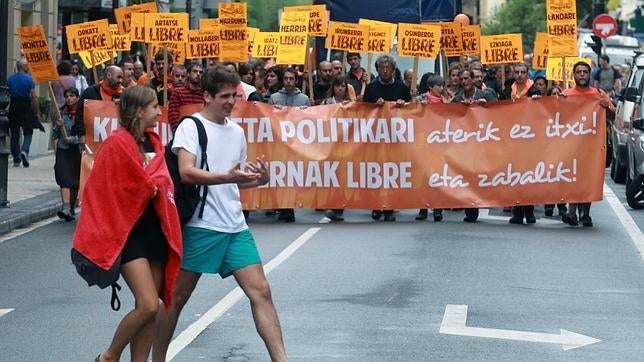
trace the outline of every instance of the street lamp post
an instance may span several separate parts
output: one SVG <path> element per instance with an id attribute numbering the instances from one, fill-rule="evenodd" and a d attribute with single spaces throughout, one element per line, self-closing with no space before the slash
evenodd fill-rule
<path id="1" fill-rule="evenodd" d="M 7 137 L 9 128 L 8 111 L 5 109 L 9 106 L 10 96 L 8 87 L 4 86 L 7 78 L 8 36 L 0 36 L 0 207 L 8 207 L 7 195 L 8 175 L 8 159 L 9 151 L 7 145 Z M 9 1 L 0 0 L 0 28 L 1 34 L 9 34 L 8 23 Z"/>

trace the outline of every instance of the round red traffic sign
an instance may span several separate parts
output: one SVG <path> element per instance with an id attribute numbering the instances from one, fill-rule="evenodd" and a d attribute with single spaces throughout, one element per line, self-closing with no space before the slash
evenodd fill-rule
<path id="1" fill-rule="evenodd" d="M 616 34 L 618 29 L 617 21 L 610 15 L 604 13 L 597 16 L 593 21 L 592 25 L 593 33 L 598 36 L 602 38 L 606 38 Z"/>

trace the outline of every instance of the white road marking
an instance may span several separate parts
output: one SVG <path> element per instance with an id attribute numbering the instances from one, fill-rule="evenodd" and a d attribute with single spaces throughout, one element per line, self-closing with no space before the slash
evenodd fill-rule
<path id="1" fill-rule="evenodd" d="M 182 350 L 186 347 L 201 333 L 211 324 L 220 318 L 223 314 L 240 300 L 245 295 L 240 287 L 236 287 L 209 310 L 200 318 L 189 326 L 170 343 L 167 354 L 166 360 L 170 361 Z M 288 258 L 318 232 L 322 228 L 310 228 L 301 235 L 274 258 L 264 266 L 264 273 L 268 274 Z"/>
<path id="2" fill-rule="evenodd" d="M 0 309 L 0 317 L 1 317 L 10 312 L 14 310 L 15 309 Z"/>
<path id="3" fill-rule="evenodd" d="M 600 342 L 601 340 L 591 337 L 561 329 L 559 334 L 554 334 L 497 329 L 488 328 L 468 327 L 466 325 L 467 313 L 468 305 L 447 305 L 445 311 L 443 320 L 440 329 L 440 333 L 445 334 L 489 338 L 545 343 L 561 344 L 564 350 L 569 350 Z"/>
<path id="4" fill-rule="evenodd" d="M 27 227 L 23 228 L 15 229 L 1 236 L 0 237 L 0 243 L 4 242 L 11 239 L 15 238 L 32 231 L 36 229 L 49 224 L 60 219 L 56 216 L 50 218 L 31 224 Z"/>
<path id="5" fill-rule="evenodd" d="M 619 199 L 608 186 L 604 183 L 604 197 L 611 207 L 637 249 L 642 259 L 644 259 L 644 235 L 629 213 L 625 206 L 621 203 Z"/>

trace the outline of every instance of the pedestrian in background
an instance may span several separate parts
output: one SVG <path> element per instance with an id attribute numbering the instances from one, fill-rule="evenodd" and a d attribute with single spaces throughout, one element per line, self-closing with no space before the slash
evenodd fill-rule
<path id="1" fill-rule="evenodd" d="M 29 162 L 28 158 L 34 127 L 36 123 L 40 124 L 39 100 L 35 92 L 35 84 L 29 72 L 28 64 L 25 58 L 20 58 L 16 64 L 16 72 L 7 79 L 7 83 L 11 97 L 8 116 L 9 120 L 10 134 L 10 148 L 14 167 L 20 167 L 21 161 L 24 167 L 29 167 Z M 22 146 L 20 143 L 20 130 L 22 130 Z"/>
<path id="2" fill-rule="evenodd" d="M 156 317 L 160 296 L 166 307 L 172 306 L 172 296 L 181 261 L 181 233 L 178 215 L 172 196 L 174 187 L 165 162 L 164 148 L 159 135 L 149 128 L 155 126 L 161 111 L 156 94 L 151 88 L 136 85 L 125 89 L 118 105 L 120 128 L 112 133 L 102 144 L 97 155 L 83 192 L 83 208 L 73 240 L 74 248 L 90 260 L 105 269 L 109 269 L 121 254 L 120 272 L 134 296 L 134 309 L 122 318 L 107 349 L 97 356 L 95 362 L 118 361 L 125 347 L 130 344 L 131 361 L 147 361 L 154 337 Z"/>
<path id="3" fill-rule="evenodd" d="M 68 222 L 74 220 L 75 211 L 75 207 L 79 186 L 81 155 L 81 151 L 78 146 L 79 140 L 78 133 L 78 129 L 75 125 L 76 108 L 79 100 L 79 92 L 74 86 L 64 91 L 65 104 L 60 109 L 61 118 L 57 119 L 52 135 L 55 142 L 55 162 L 54 167 L 56 184 L 60 187 L 62 206 L 61 210 L 57 214 L 58 217 Z"/>
<path id="4" fill-rule="evenodd" d="M 79 92 L 81 95 L 84 91 L 89 85 L 86 78 L 82 73 L 80 70 L 80 66 L 78 60 L 74 60 L 72 64 L 72 74 L 71 74 L 75 81 L 75 87 Z"/>

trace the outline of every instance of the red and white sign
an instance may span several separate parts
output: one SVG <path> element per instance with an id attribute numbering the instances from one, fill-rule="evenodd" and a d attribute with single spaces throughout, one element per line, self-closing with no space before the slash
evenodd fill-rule
<path id="1" fill-rule="evenodd" d="M 618 26 L 616 21 L 613 17 L 609 15 L 604 13 L 597 16 L 593 21 L 592 25 L 593 33 L 601 38 L 607 38 L 617 33 Z"/>

